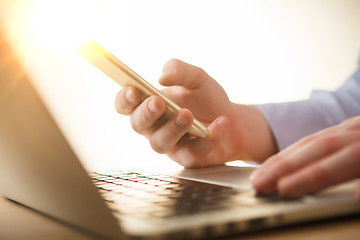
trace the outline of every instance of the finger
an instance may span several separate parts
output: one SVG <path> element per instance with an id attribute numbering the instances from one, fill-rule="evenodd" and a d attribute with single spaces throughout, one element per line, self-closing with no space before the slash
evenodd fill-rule
<path id="1" fill-rule="evenodd" d="M 336 135 L 319 137 L 315 138 L 311 137 L 311 141 L 307 138 L 297 144 L 292 149 L 280 153 L 270 159 L 269 163 L 265 164 L 258 169 L 256 171 L 251 177 L 251 180 L 255 188 L 260 192 L 269 194 L 275 192 L 277 188 L 277 182 L 281 177 L 298 170 L 307 165 L 331 154 L 357 139 L 358 133 L 351 132 L 340 138 Z"/>
<path id="2" fill-rule="evenodd" d="M 320 153 L 316 151 L 310 151 L 308 150 L 315 141 L 315 136 L 308 136 L 278 153 L 268 159 L 258 168 L 250 175 L 250 180 L 254 187 L 259 193 L 266 194 L 272 194 L 276 192 L 276 185 L 277 181 L 280 177 L 301 167 L 301 163 L 305 164 L 309 162 L 314 161 L 319 157 L 320 157 Z M 301 161 L 297 164 L 293 161 Z M 312 154 L 314 156 L 308 156 Z"/>
<path id="3" fill-rule="evenodd" d="M 359 201 L 360 201 L 360 183 L 357 187 L 356 192 L 356 196 Z"/>
<path id="4" fill-rule="evenodd" d="M 124 87 L 117 93 L 114 104 L 116 109 L 118 113 L 125 115 L 130 115 L 136 107 L 140 104 L 141 100 L 141 97 L 139 92 L 136 88 L 130 87 Z"/>
<path id="5" fill-rule="evenodd" d="M 268 168 L 284 160 L 289 156 L 294 155 L 295 152 L 300 151 L 306 146 L 304 145 L 310 144 L 313 140 L 314 136 L 308 136 L 289 146 L 283 150 L 267 159 L 255 170 L 254 170 L 250 176 L 250 180 L 255 188 L 256 189 L 264 193 L 265 189 L 270 193 L 274 192 L 275 190 L 274 184 L 275 178 L 267 175 Z M 269 185 L 272 185 L 271 190 Z"/>
<path id="6" fill-rule="evenodd" d="M 355 123 L 360 121 L 356 121 L 356 117 L 346 120 L 342 124 L 334 126 L 318 132 L 309 136 L 305 137 L 293 144 L 288 147 L 272 157 L 265 161 L 259 169 L 259 170 L 266 169 L 270 167 L 276 163 L 284 156 L 296 155 L 300 150 L 305 148 L 317 141 L 324 141 L 319 146 L 327 152 L 327 149 L 333 149 L 339 140 L 338 135 L 338 130 L 343 129 L 354 128 Z M 329 136 L 328 138 L 324 138 L 324 136 Z M 339 148 L 344 145 L 338 145 Z M 345 144 L 349 141 L 346 141 Z M 360 126 L 360 124 L 357 125 Z"/>
<path id="7" fill-rule="evenodd" d="M 318 132 L 312 135 L 307 136 L 301 139 L 295 143 L 289 146 L 283 150 L 266 160 L 258 170 L 265 169 L 277 163 L 280 158 L 281 160 L 283 156 L 289 156 L 294 155 L 299 151 L 307 147 L 315 142 L 320 138 L 322 134 L 326 134 L 325 131 L 329 134 L 330 134 L 330 129 L 331 128 L 327 129 L 323 132 Z"/>
<path id="8" fill-rule="evenodd" d="M 360 142 L 356 142 L 321 160 L 307 166 L 299 171 L 289 175 L 280 180 L 278 184 L 278 190 L 281 194 L 289 196 L 299 196 L 317 191 L 326 187 L 340 183 L 360 176 Z"/>
<path id="9" fill-rule="evenodd" d="M 215 119 L 210 126 L 208 126 L 209 133 L 208 137 L 204 138 L 196 138 L 186 142 L 182 144 L 171 153 L 169 155 L 170 157 L 183 166 L 187 168 L 194 168 L 207 166 L 219 164 L 224 162 L 224 158 L 226 150 L 223 150 L 223 154 L 221 158 L 221 151 L 218 150 L 217 155 L 220 158 L 216 158 L 216 154 L 212 155 L 212 151 L 216 148 L 221 141 L 223 133 L 225 132 L 229 124 L 229 120 L 225 117 L 220 117 Z"/>
<path id="10" fill-rule="evenodd" d="M 176 113 L 169 121 L 154 132 L 150 139 L 150 145 L 156 152 L 161 153 L 167 153 L 173 148 L 174 148 L 177 143 L 180 139 L 190 128 L 193 121 L 193 116 L 191 112 L 186 109 L 182 109 Z"/>
<path id="11" fill-rule="evenodd" d="M 177 59 L 172 59 L 165 64 L 163 68 L 163 74 L 160 78 L 158 82 L 164 86 L 170 86 L 177 85 L 182 86 L 188 89 L 194 89 L 198 87 L 202 83 L 206 77 L 209 77 L 206 72 L 202 69 L 198 67 L 189 64 L 181 61 Z"/>
<path id="12" fill-rule="evenodd" d="M 133 129 L 138 133 L 143 135 L 148 138 L 149 138 L 156 129 L 155 124 L 157 122 L 164 112 L 166 107 L 166 103 L 158 96 L 154 95 L 144 100 L 132 113 L 130 118 Z"/>

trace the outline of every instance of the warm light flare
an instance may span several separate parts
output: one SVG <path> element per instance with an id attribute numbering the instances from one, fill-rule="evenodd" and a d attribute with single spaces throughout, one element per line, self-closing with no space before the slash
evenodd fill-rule
<path id="1" fill-rule="evenodd" d="M 61 51 L 65 49 L 75 49 L 87 40 L 92 25 L 91 12 L 87 1 L 76 0 L 76 1 L 67 0 L 61 1 L 52 1 L 40 0 L 35 2 L 31 14 L 31 18 L 34 35 L 46 46 Z"/>

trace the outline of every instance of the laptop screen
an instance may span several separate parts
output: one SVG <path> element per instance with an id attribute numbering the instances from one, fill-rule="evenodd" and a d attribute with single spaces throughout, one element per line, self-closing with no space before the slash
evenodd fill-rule
<path id="1" fill-rule="evenodd" d="M 111 214 L 98 194 L 69 144 L 51 116 L 42 100 L 33 87 L 28 76 L 14 54 L 13 50 L 5 37 L 7 34 L 0 25 L 0 107 L 1 111 L 0 120 L 0 188 L 1 194 L 15 201 L 58 219 L 71 223 L 79 227 L 86 227 L 98 232 L 103 232 L 105 236 L 119 236 L 119 227 Z"/>

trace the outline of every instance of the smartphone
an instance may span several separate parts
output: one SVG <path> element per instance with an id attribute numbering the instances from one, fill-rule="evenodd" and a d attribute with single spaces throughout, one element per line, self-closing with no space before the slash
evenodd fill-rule
<path id="1" fill-rule="evenodd" d="M 143 93 L 144 97 L 147 97 L 153 95 L 157 95 L 161 97 L 166 103 L 165 116 L 169 118 L 182 108 L 167 97 L 149 83 L 128 67 L 118 59 L 99 44 L 91 39 L 79 49 L 79 54 L 112 79 L 117 83 L 123 87 L 128 86 L 132 86 L 138 89 Z M 196 119 L 195 118 L 190 129 L 188 132 L 191 135 L 201 137 L 206 137 L 208 134 L 208 129 L 201 122 Z"/>

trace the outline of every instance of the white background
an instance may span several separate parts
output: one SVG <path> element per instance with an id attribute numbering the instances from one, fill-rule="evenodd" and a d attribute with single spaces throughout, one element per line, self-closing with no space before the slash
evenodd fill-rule
<path id="1" fill-rule="evenodd" d="M 179 167 L 166 157 L 153 152 L 145 139 L 132 131 L 128 117 L 117 114 L 113 106 L 115 94 L 121 88 L 76 54 L 77 44 L 86 38 L 93 38 L 110 50 L 120 59 L 146 79 L 158 87 L 157 81 L 164 63 L 171 58 L 178 58 L 203 68 L 223 86 L 232 101 L 240 103 L 251 104 L 299 100 L 307 97 L 313 88 L 331 90 L 342 84 L 355 69 L 360 50 L 360 0 L 305 0 L 301 1 L 271 0 L 175 1 L 163 0 L 149 1 L 145 0 L 117 1 L 19 1 L 3 1 L 1 7 L 11 41 L 45 100 L 85 165 L 90 169 L 101 169 L 145 166 L 156 168 Z"/>

